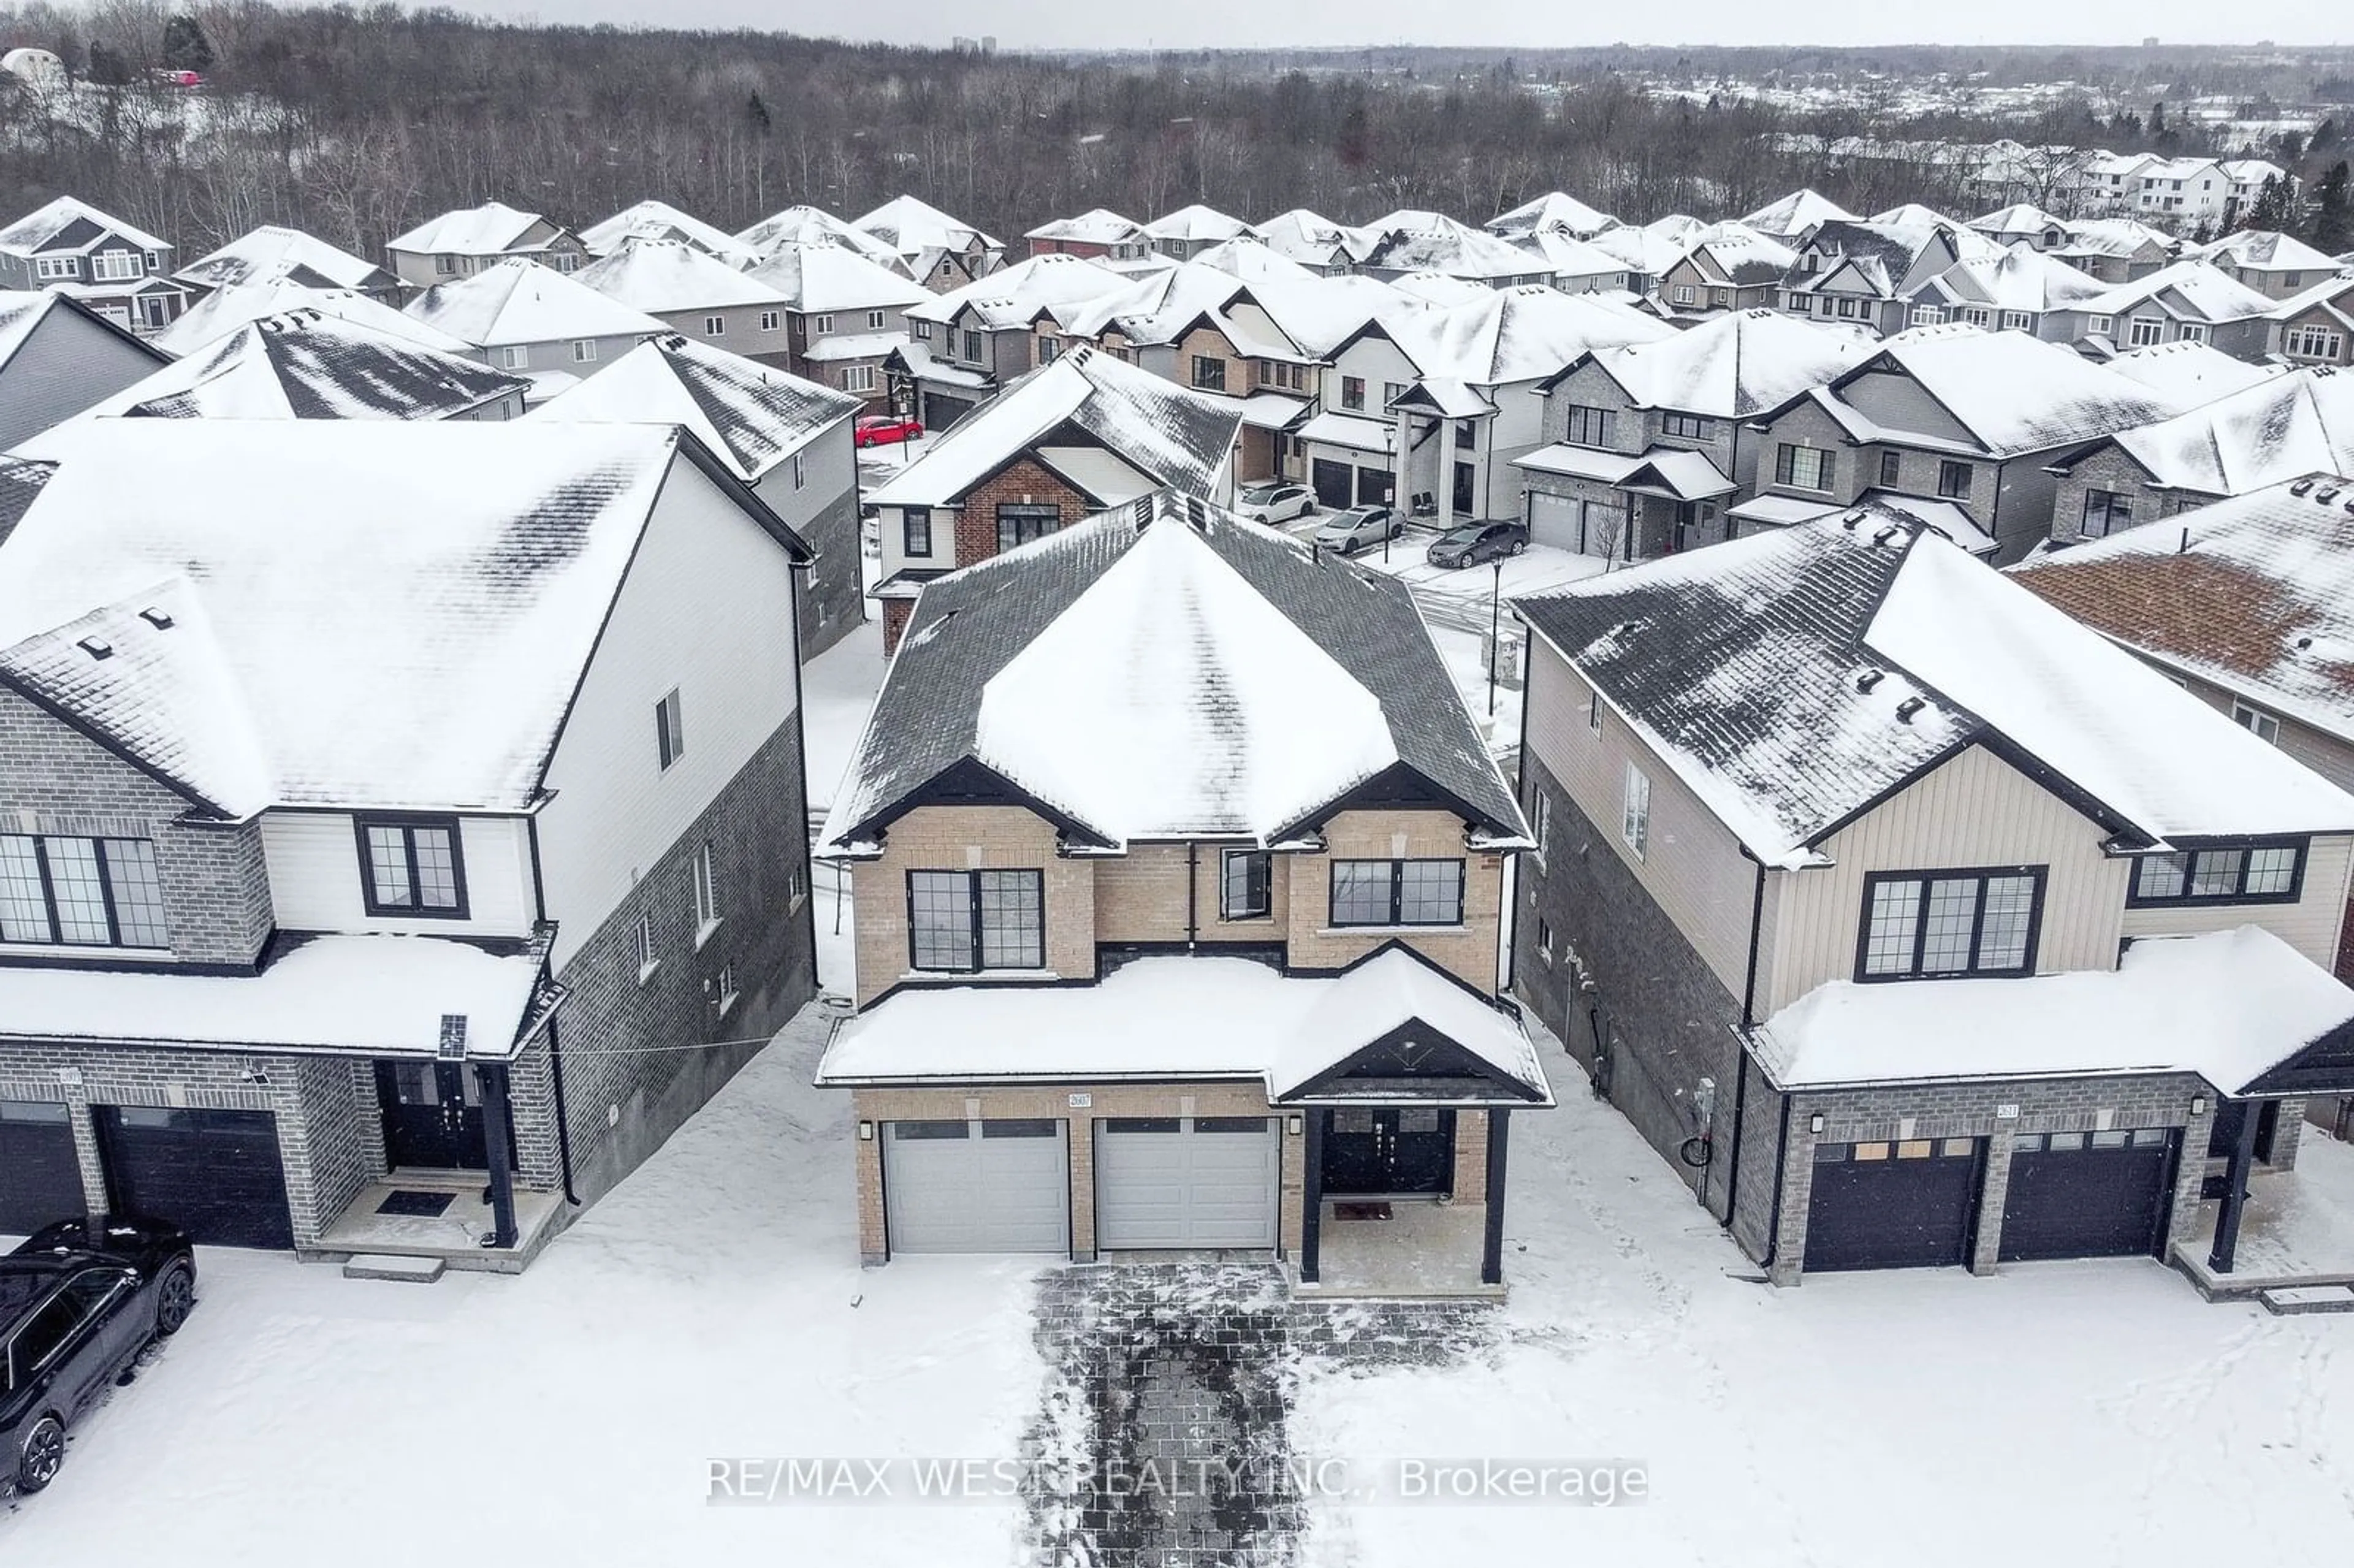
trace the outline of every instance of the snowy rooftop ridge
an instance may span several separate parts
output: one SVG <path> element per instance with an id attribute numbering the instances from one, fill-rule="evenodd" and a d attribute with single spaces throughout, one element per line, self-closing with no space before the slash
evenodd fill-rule
<path id="1" fill-rule="evenodd" d="M 654 334 L 671 330 L 662 321 L 525 257 L 514 257 L 493 264 L 471 276 L 437 285 L 405 306 L 406 314 L 479 346 L 535 344 L 578 338 Z"/>
<path id="2" fill-rule="evenodd" d="M 169 252 L 169 243 L 70 196 L 60 196 L 0 229 L 0 252 L 27 256 L 41 252 L 81 251 L 111 234 L 141 248 Z"/>
<path id="3" fill-rule="evenodd" d="M 387 241 L 387 249 L 419 254 L 498 255 L 514 251 L 532 228 L 543 221 L 541 215 L 522 210 L 495 200 L 470 208 L 456 209 L 438 216 Z"/>
<path id="4" fill-rule="evenodd" d="M 1597 351 L 1591 357 L 1638 405 L 1725 418 L 1747 418 L 1779 407 L 1813 387 L 1829 383 L 1869 356 L 1872 347 L 1861 338 L 1770 310 L 1757 309 L 1721 316 L 1660 340 Z"/>
<path id="5" fill-rule="evenodd" d="M 864 400 L 673 333 L 641 344 L 597 375 L 539 406 L 526 418 L 535 422 L 674 423 L 684 427 L 747 483 L 756 482 L 785 457 L 864 407 Z"/>
<path id="6" fill-rule="evenodd" d="M 186 355 L 224 336 L 249 322 L 302 309 L 366 326 L 441 352 L 482 360 L 482 349 L 461 337 L 437 328 L 372 296 L 353 291 L 319 289 L 283 276 L 257 281 L 224 284 L 196 302 L 188 311 L 146 341 L 173 355 Z"/>
<path id="7" fill-rule="evenodd" d="M 178 270 L 174 276 L 181 281 L 210 287 L 266 281 L 281 278 L 316 288 L 379 291 L 394 288 L 398 281 L 382 268 L 306 232 L 283 226 L 263 225 Z"/>
<path id="8" fill-rule="evenodd" d="M 2210 496 L 2232 496 L 2311 472 L 2354 472 L 2354 374 L 2321 366 L 2290 370 L 2256 382 L 2167 419 L 2126 429 L 2089 444 L 2054 466 L 2065 468 L 2113 445 L 2140 464 L 2157 486 Z"/>
<path id="9" fill-rule="evenodd" d="M 653 315 L 714 309 L 780 306 L 790 302 L 781 291 L 686 240 L 632 232 L 620 237 L 606 254 L 573 274 L 576 282 L 630 307 Z"/>

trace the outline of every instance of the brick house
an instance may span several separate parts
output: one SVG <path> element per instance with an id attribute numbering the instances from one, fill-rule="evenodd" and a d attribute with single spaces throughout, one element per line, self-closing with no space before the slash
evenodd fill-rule
<path id="1" fill-rule="evenodd" d="M 721 464 L 676 428 L 113 419 L 74 430 L 0 557 L 0 1099 L 12 1139 L 6 1231 L 83 1209 L 147 1209 L 180 1222 L 203 1244 L 290 1248 L 309 1255 L 393 1252 L 513 1270 L 650 1154 L 815 992 L 792 588 L 803 547 Z"/>
<path id="2" fill-rule="evenodd" d="M 71 296 L 54 291 L 0 291 L 0 451 L 11 450 L 25 438 L 48 428 L 147 377 L 170 361 L 165 354 Z"/>
<path id="3" fill-rule="evenodd" d="M 1162 489 L 1222 505 L 1232 499 L 1241 411 L 1235 400 L 1194 393 L 1084 344 L 1018 381 L 864 497 L 877 515 L 882 559 L 875 594 L 881 601 L 885 652 L 896 650 L 926 583 L 1115 505 Z"/>
<path id="4" fill-rule="evenodd" d="M 172 277 L 174 247 L 164 240 L 70 196 L 61 196 L 0 229 L 0 291 L 55 290 L 70 295 L 112 323 L 143 336 L 169 326 L 189 305 L 189 290 Z"/>
<path id="5" fill-rule="evenodd" d="M 829 1045 L 818 1082 L 851 1091 L 856 1121 L 860 1250 L 868 1263 L 923 1251 L 1031 1251 L 1089 1259 L 1139 1248 L 1246 1248 L 1291 1261 L 1305 1287 L 1350 1287 L 1367 1251 L 1423 1250 L 1421 1276 L 1449 1291 L 1497 1285 L 1509 1113 L 1552 1101 L 1518 1020 L 1494 1003 L 1511 860 L 1526 832 L 1402 585 L 1165 490 L 935 582 L 917 605 L 821 840 L 820 854 L 846 863 L 857 906 L 855 1015 Z M 1334 1211 L 1334 1201 L 1416 1206 L 1401 1241 Z"/>
<path id="6" fill-rule="evenodd" d="M 1532 636 L 1520 790 L 1537 839 L 1514 910 L 1516 988 L 1749 1255 L 1784 1284 L 1809 1271 L 2144 1255 L 2228 1276 L 2251 1168 L 2292 1166 L 2305 1097 L 2354 1086 L 2354 993 L 2331 977 L 2354 860 L 2354 799 L 1925 528 L 1829 519 L 1615 573 L 1515 602 Z"/>
<path id="7" fill-rule="evenodd" d="M 817 657 L 862 622 L 864 610 L 854 420 L 864 406 L 859 399 L 674 334 L 642 344 L 588 382 L 541 406 L 530 417 L 536 421 L 588 423 L 668 423 L 683 427 L 809 549 L 812 559 L 795 580 L 796 619 L 802 662 Z"/>
<path id="8" fill-rule="evenodd" d="M 576 234 L 547 217 L 495 201 L 444 213 L 387 241 L 391 270 L 406 288 L 425 290 L 474 275 L 513 258 L 538 261 L 557 273 L 570 273 L 585 264 L 588 253 Z"/>

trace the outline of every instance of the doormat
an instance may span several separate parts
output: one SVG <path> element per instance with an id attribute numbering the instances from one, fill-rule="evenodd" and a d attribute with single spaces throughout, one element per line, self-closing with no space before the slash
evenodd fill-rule
<path id="1" fill-rule="evenodd" d="M 443 1214 L 453 1201 L 455 1195 L 448 1192 L 396 1190 L 387 1194 L 380 1202 L 376 1212 L 380 1214 L 406 1217 L 438 1217 Z"/>
<path id="2" fill-rule="evenodd" d="M 1338 1221 L 1386 1221 L 1393 1218 L 1392 1205 L 1384 1202 L 1336 1202 L 1334 1206 L 1334 1218 Z"/>

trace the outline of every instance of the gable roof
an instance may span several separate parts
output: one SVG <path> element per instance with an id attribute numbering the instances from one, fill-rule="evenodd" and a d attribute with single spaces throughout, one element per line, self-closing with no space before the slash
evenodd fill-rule
<path id="1" fill-rule="evenodd" d="M 737 269 L 708 251 L 680 240 L 626 234 L 604 256 L 572 274 L 575 281 L 632 308 L 652 314 L 745 307 L 782 306 L 788 300 L 776 287 Z"/>
<path id="2" fill-rule="evenodd" d="M 1771 282 L 1780 278 L 1797 260 L 1797 251 L 1779 240 L 1735 221 L 1716 225 L 1690 238 L 1685 255 L 1697 258 L 1704 255 L 1719 274 L 1735 284 L 1752 285 Z"/>
<path id="3" fill-rule="evenodd" d="M 1824 222 L 1853 221 L 1857 216 L 1810 188 L 1800 188 L 1742 217 L 1740 221 L 1767 234 L 1790 238 Z"/>
<path id="4" fill-rule="evenodd" d="M 426 348 L 480 359 L 483 355 L 477 345 L 429 324 L 375 297 L 347 290 L 323 290 L 281 276 L 261 281 L 223 284 L 194 303 L 186 313 L 145 340 L 169 355 L 186 355 L 234 332 L 249 322 L 301 311 L 329 316 L 401 338 Z"/>
<path id="5" fill-rule="evenodd" d="M 2252 362 L 2237 358 L 2208 344 L 2180 341 L 2129 350 L 2102 361 L 2104 368 L 2139 383 L 2176 409 L 2189 409 L 2285 373 L 2287 366 L 2275 362 Z"/>
<path id="6" fill-rule="evenodd" d="M 1204 503 L 1161 492 L 926 585 L 822 835 L 824 853 L 860 853 L 934 779 L 973 764 L 1018 787 L 1079 842 L 1117 849 L 1135 840 L 1210 834 L 1273 843 L 1312 826 L 1360 789 L 1403 768 L 1497 842 L 1522 842 L 1526 827 L 1403 586 Z"/>
<path id="7" fill-rule="evenodd" d="M 2080 620 L 2130 647 L 2349 742 L 2354 742 L 2354 481 L 2326 473 L 2284 482 L 2025 561 L 2010 570 L 2015 580 Z"/>
<path id="8" fill-rule="evenodd" d="M 493 264 L 472 275 L 432 287 L 405 307 L 406 314 L 468 342 L 483 347 L 586 338 L 652 335 L 671 330 L 658 319 L 525 257 L 514 257 Z"/>
<path id="9" fill-rule="evenodd" d="M 2068 455 L 2053 467 L 2069 469 L 2098 450 L 2113 447 L 2135 459 L 2158 486 L 2212 496 L 2236 495 L 2315 471 L 2354 472 L 2354 374 L 2311 366 L 2272 376 L 2164 420 L 2118 431 Z"/>
<path id="10" fill-rule="evenodd" d="M 734 243 L 754 255 L 763 256 L 784 244 L 837 244 L 896 271 L 904 267 L 899 251 L 891 244 L 848 223 L 826 210 L 804 204 L 783 208 L 733 236 Z"/>
<path id="11" fill-rule="evenodd" d="M 1255 232 L 1207 247 L 1192 257 L 1193 264 L 1226 272 L 1247 283 L 1316 281 L 1323 275 L 1272 249 Z"/>
<path id="12" fill-rule="evenodd" d="M 726 232 L 665 202 L 645 198 L 580 231 L 578 237 L 590 256 L 605 256 L 631 236 L 671 240 L 686 243 L 735 266 L 749 261 L 753 253 Z"/>
<path id="13" fill-rule="evenodd" d="M 902 256 L 914 256 L 929 249 L 964 250 L 977 242 L 985 249 L 1002 251 L 1003 241 L 914 196 L 902 194 L 852 222 L 853 227 L 895 247 Z"/>
<path id="14" fill-rule="evenodd" d="M 1746 418 L 1780 407 L 1808 389 L 1829 383 L 1872 354 L 1875 346 L 1860 337 L 1761 308 L 1730 313 L 1653 342 L 1600 350 L 1586 356 L 1612 378 L 1638 408 L 1661 408 L 1722 418 Z"/>
<path id="15" fill-rule="evenodd" d="M 111 234 L 140 249 L 170 252 L 169 243 L 71 196 L 61 196 L 0 229 L 0 253 L 29 257 L 40 253 L 85 252 Z"/>
<path id="16" fill-rule="evenodd" d="M 1238 400 L 1199 394 L 1083 344 L 1012 383 L 994 398 L 961 418 L 921 456 L 864 495 L 866 503 L 881 505 L 946 505 L 960 501 L 968 491 L 1016 457 L 1049 443 L 1048 439 L 1067 428 L 1080 432 L 1146 477 L 1147 488 L 1166 486 L 1191 496 L 1208 497 L 1229 461 L 1242 416 Z M 1084 474 L 1066 468 L 1066 475 L 1086 489 Z"/>
<path id="17" fill-rule="evenodd" d="M 2178 315 L 2195 322 L 2223 323 L 2269 315 L 2277 302 L 2240 281 L 2202 259 L 2188 258 L 2173 262 L 2141 278 L 2111 287 L 2073 307 L 2087 313 L 2124 317 L 2143 302 L 2156 301 Z"/>
<path id="18" fill-rule="evenodd" d="M 1136 221 L 1105 208 L 1097 207 L 1073 217 L 1050 220 L 1025 232 L 1024 238 L 1108 245 L 1138 242 L 1144 238 L 1144 228 Z"/>
<path id="19" fill-rule="evenodd" d="M 174 272 L 177 280 L 211 288 L 284 279 L 312 288 L 379 291 L 398 287 L 398 280 L 383 268 L 296 228 L 265 224 Z"/>
<path id="20" fill-rule="evenodd" d="M 930 292 L 900 271 L 884 266 L 865 255 L 834 244 L 782 243 L 748 269 L 745 275 L 756 284 L 780 295 L 790 309 L 810 314 L 875 309 L 896 310 L 930 299 Z"/>
<path id="21" fill-rule="evenodd" d="M 1550 271 L 1547 262 L 1536 252 L 1448 217 L 1433 213 L 1404 211 L 1368 226 L 1373 238 L 1358 260 L 1363 266 L 1403 272 L 1432 271 L 1447 277 L 1473 281 L 1521 278 Z"/>
<path id="22" fill-rule="evenodd" d="M 2306 271 L 2335 275 L 2338 267 L 2337 260 L 2294 236 L 2274 231 L 2244 229 L 2228 234 L 2204 247 L 2196 249 L 2194 253 L 2211 262 L 2262 271 L 2284 270 Z"/>
<path id="23" fill-rule="evenodd" d="M 2197 836 L 2354 830 L 2354 800 L 2130 656 L 1927 530 L 1890 520 L 1872 526 L 1834 518 L 1746 537 L 1514 601 L 1515 611 L 1585 677 L 1757 860 L 1787 868 L 1816 862 L 1819 844 L 1850 820 L 1967 745 L 1984 745 L 2045 779 L 2137 848 Z"/>
<path id="24" fill-rule="evenodd" d="M 1964 258 L 1928 284 L 1952 301 L 1986 306 L 1990 309 L 2037 313 L 2080 307 L 2109 287 L 2054 256 L 2039 250 L 2022 241 L 1990 255 Z"/>
<path id="25" fill-rule="evenodd" d="M 2171 255 L 2180 244 L 2172 237 L 2131 217 L 2110 217 L 2063 222 L 2064 241 L 2052 252 L 2063 257 L 2073 255 L 2125 260 L 2132 259 L 2153 248 Z"/>
<path id="26" fill-rule="evenodd" d="M 533 228 L 546 220 L 541 215 L 522 210 L 495 200 L 476 207 L 448 211 L 408 230 L 387 242 L 388 250 L 416 254 L 450 254 L 481 256 L 535 252 L 546 249 L 548 240 L 525 246 L 525 238 Z"/>
<path id="27" fill-rule="evenodd" d="M 104 419 L 83 424 L 55 441 L 57 470 L 7 543 L 0 581 L 0 678 L 77 721 L 219 813 L 240 818 L 270 805 L 518 810 L 531 808 L 578 682 L 655 502 L 690 443 L 674 427 L 587 427 L 525 423 Z M 95 660 L 79 644 L 95 635 L 111 652 Z"/>
<path id="28" fill-rule="evenodd" d="M 1907 376 L 1968 432 L 1986 454 L 2001 456 L 2055 449 L 2094 439 L 2109 431 L 2164 418 L 2172 408 L 2138 386 L 2063 347 L 2016 332 L 1986 332 L 1972 325 L 1950 324 L 1911 330 L 1883 341 L 1876 354 L 1830 385 L 1809 393 L 1857 439 L 1867 440 L 1891 430 L 1910 440 L 1914 434 L 1879 424 L 1842 396 L 1862 377 L 1893 372 Z"/>
<path id="29" fill-rule="evenodd" d="M 864 400 L 672 333 L 641 344 L 578 386 L 541 405 L 525 418 L 532 422 L 674 423 L 684 427 L 741 481 L 755 484 L 780 461 L 824 430 L 864 409 Z"/>
<path id="30" fill-rule="evenodd" d="M 1222 242 L 1252 233 L 1251 226 L 1241 219 L 1198 202 L 1180 207 L 1142 226 L 1146 235 L 1155 239 Z"/>
<path id="31" fill-rule="evenodd" d="M 2270 313 L 2273 319 L 2283 322 L 2291 321 L 2317 308 L 2350 330 L 2354 330 L 2354 270 L 2342 275 L 2331 277 L 2279 302 Z"/>
<path id="32" fill-rule="evenodd" d="M 1497 216 L 1485 226 L 1489 231 L 1505 238 L 1518 238 L 1550 230 L 1564 232 L 1581 240 L 1618 226 L 1620 220 L 1564 192 L 1552 191 Z"/>
<path id="33" fill-rule="evenodd" d="M 142 354 L 161 366 L 172 356 L 69 294 L 51 288 L 27 291 L 0 290 L 0 371 L 4 369 L 52 313 L 60 312 L 78 316 L 123 344 L 135 346 Z"/>
<path id="34" fill-rule="evenodd" d="M 1025 326 L 1052 307 L 1099 298 L 1131 287 L 1135 281 L 1090 259 L 1066 254 L 1045 254 L 1017 261 L 949 291 L 915 304 L 907 313 L 910 318 L 947 323 L 968 311 L 986 328 Z"/>
<path id="35" fill-rule="evenodd" d="M 1981 233 L 1997 237 L 2008 234 L 2035 234 L 2062 222 L 2047 211 L 2031 204 L 2021 203 L 2005 207 L 1968 220 L 1967 227 Z"/>
<path id="36" fill-rule="evenodd" d="M 1255 226 L 1260 238 L 1278 254 L 1305 264 L 1330 265 L 1336 252 L 1352 257 L 1355 249 L 1368 241 L 1363 231 L 1333 221 L 1306 208 L 1291 208 Z"/>

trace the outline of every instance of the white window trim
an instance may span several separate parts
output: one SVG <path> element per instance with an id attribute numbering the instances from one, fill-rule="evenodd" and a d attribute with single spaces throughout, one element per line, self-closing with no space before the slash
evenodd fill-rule
<path id="1" fill-rule="evenodd" d="M 722 926 L 724 918 L 716 907 L 715 854 L 714 846 L 707 841 L 695 850 L 691 864 L 695 913 L 697 924 L 694 946 L 699 952 Z"/>
<path id="2" fill-rule="evenodd" d="M 1647 861 L 1649 832 L 1651 788 L 1649 779 L 1633 761 L 1625 764 L 1622 786 L 1622 838 L 1638 861 Z"/>
<path id="3" fill-rule="evenodd" d="M 635 949 L 640 961 L 637 969 L 637 982 L 641 987 L 648 984 L 661 968 L 661 960 L 654 952 L 652 913 L 642 913 L 634 938 Z"/>

